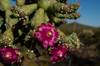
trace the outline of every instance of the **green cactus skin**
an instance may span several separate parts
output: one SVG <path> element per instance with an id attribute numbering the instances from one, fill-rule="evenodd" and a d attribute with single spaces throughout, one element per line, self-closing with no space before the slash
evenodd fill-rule
<path id="1" fill-rule="evenodd" d="M 48 15 L 47 17 L 47 13 L 45 13 L 44 16 L 44 22 L 46 22 L 50 21 Z"/>
<path id="2" fill-rule="evenodd" d="M 42 9 L 47 10 L 50 5 L 50 1 L 46 0 L 40 0 L 38 3 L 40 8 L 44 8 Z"/>
<path id="3" fill-rule="evenodd" d="M 56 17 L 52 17 L 52 21 L 57 24 L 58 23 L 60 23 L 60 21 L 64 20 Z"/>
<path id="4" fill-rule="evenodd" d="M 9 9 L 10 7 L 10 1 L 8 0 L 0 0 L 0 5 L 2 6 L 2 10 L 4 10 L 4 11 Z"/>
<path id="5" fill-rule="evenodd" d="M 23 6 L 25 4 L 25 0 L 16 0 L 16 5 L 19 6 Z"/>
<path id="6" fill-rule="evenodd" d="M 0 38 L 0 43 L 6 44 L 9 45 L 13 44 L 14 39 L 12 31 L 12 29 L 10 28 L 6 30 L 1 37 L 3 38 Z"/>
<path id="7" fill-rule="evenodd" d="M 67 36 L 59 29 L 58 30 L 61 37 L 62 35 L 62 40 L 65 41 L 66 45 L 70 47 L 71 48 L 75 48 L 79 49 L 80 47 L 80 42 L 78 38 L 76 33 L 73 32 L 71 35 Z"/>
<path id="8" fill-rule="evenodd" d="M 46 10 L 52 6 L 54 6 L 52 5 L 56 3 L 56 0 L 40 0 L 38 3 L 39 7 L 44 9 L 45 10 Z"/>
<path id="9" fill-rule="evenodd" d="M 31 21 L 31 25 L 35 27 L 39 26 L 41 23 L 44 23 L 44 19 L 46 19 L 44 17 L 45 13 L 43 8 L 39 8 L 36 12 L 34 16 Z"/>
<path id="10" fill-rule="evenodd" d="M 18 21 L 18 19 L 17 18 L 13 18 L 11 17 L 12 13 L 10 10 L 6 10 L 5 14 L 6 12 L 6 22 L 9 26 L 10 27 L 11 27 L 17 23 Z"/>
<path id="11" fill-rule="evenodd" d="M 56 13 L 55 16 L 59 18 L 63 18 L 63 19 L 67 18 L 68 14 L 66 14 Z"/>
<path id="12" fill-rule="evenodd" d="M 20 8 L 25 14 L 25 15 L 29 15 L 37 9 L 37 4 L 32 4 L 28 5 L 25 5 Z"/>

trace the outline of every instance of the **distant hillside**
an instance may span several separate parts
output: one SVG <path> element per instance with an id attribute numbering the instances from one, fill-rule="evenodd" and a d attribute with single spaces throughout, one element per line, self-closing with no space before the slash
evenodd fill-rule
<path id="1" fill-rule="evenodd" d="M 65 23 L 60 26 L 59 29 L 65 33 L 66 34 L 68 33 L 66 32 L 71 32 L 76 31 L 74 32 L 79 32 L 85 29 L 86 30 L 98 30 L 100 28 L 95 27 L 82 24 L 81 24 L 74 22 L 72 23 Z"/>

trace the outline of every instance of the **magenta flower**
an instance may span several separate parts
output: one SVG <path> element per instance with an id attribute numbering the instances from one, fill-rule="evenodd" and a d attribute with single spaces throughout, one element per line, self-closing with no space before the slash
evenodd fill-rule
<path id="1" fill-rule="evenodd" d="M 43 47 L 46 48 L 49 46 L 52 46 L 50 47 L 54 46 L 55 43 L 58 37 L 58 33 L 56 28 L 55 27 L 55 26 L 50 23 L 42 23 L 37 29 L 35 33 L 35 37 L 41 42 L 42 42 Z"/>
<path id="2" fill-rule="evenodd" d="M 5 63 L 9 63 L 10 64 L 19 62 L 20 58 L 18 49 L 16 49 L 9 47 L 2 47 L 4 48 L 0 48 L 0 59 Z"/>
<path id="3" fill-rule="evenodd" d="M 68 54 L 68 51 L 69 49 L 63 45 L 60 45 L 56 47 L 51 50 L 50 54 L 51 56 L 50 61 L 54 63 L 56 62 L 63 61 Z"/>

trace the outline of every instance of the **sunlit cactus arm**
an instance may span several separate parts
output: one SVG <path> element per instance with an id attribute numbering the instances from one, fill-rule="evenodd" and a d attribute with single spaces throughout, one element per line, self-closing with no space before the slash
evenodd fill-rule
<path id="1" fill-rule="evenodd" d="M 60 19 L 76 19 L 80 17 L 80 14 L 79 13 L 75 13 L 67 14 L 55 13 L 55 16 Z"/>
<path id="2" fill-rule="evenodd" d="M 36 11 L 36 12 L 34 16 L 31 21 L 31 26 L 34 27 L 32 26 L 36 27 L 40 25 L 42 23 L 44 23 L 44 16 L 45 14 L 44 9 L 40 8 Z"/>
<path id="3" fill-rule="evenodd" d="M 68 19 L 76 19 L 80 17 L 80 14 L 78 13 L 72 13 L 68 15 L 67 18 Z"/>
<path id="4" fill-rule="evenodd" d="M 63 14 L 76 12 L 79 7 L 79 3 L 71 4 L 70 5 L 68 4 L 60 3 L 58 2 L 52 6 L 51 9 L 52 10 L 55 12 L 62 13 Z"/>
<path id="5" fill-rule="evenodd" d="M 46 12 L 45 11 L 44 18 L 44 22 L 46 22 L 50 21 L 50 20 Z"/>
<path id="6" fill-rule="evenodd" d="M 64 3 L 57 2 L 51 6 L 51 11 L 55 12 L 64 13 L 64 11 L 62 10 L 65 5 Z"/>
<path id="7" fill-rule="evenodd" d="M 80 43 L 79 38 L 78 38 L 76 33 L 72 33 L 71 35 L 67 36 L 60 30 L 58 28 L 59 32 L 59 33 L 62 38 L 62 39 L 65 43 L 65 45 L 70 47 L 71 48 L 75 48 L 79 49 L 80 47 Z"/>
<path id="8" fill-rule="evenodd" d="M 39 7 L 44 9 L 47 10 L 50 5 L 50 2 L 47 0 L 40 0 L 38 3 Z"/>
<path id="9" fill-rule="evenodd" d="M 16 5 L 19 6 L 23 6 L 25 4 L 25 0 L 16 0 Z"/>
<path id="10" fill-rule="evenodd" d="M 70 36 L 66 37 L 66 40 L 70 47 L 73 48 L 80 48 L 80 42 L 78 37 L 76 33 L 72 33 Z"/>
<path id="11" fill-rule="evenodd" d="M 8 0 L 0 0 L 0 8 L 1 6 L 2 10 L 6 10 L 9 9 L 10 5 L 10 1 Z"/>
<path id="12" fill-rule="evenodd" d="M 69 6 L 69 10 L 64 9 L 69 13 L 75 12 L 79 9 L 80 5 L 79 3 L 73 3 L 75 4 L 70 4 Z"/>
<path id="13" fill-rule="evenodd" d="M 51 21 L 52 19 L 54 23 L 58 23 L 65 19 L 76 19 L 80 17 L 80 14 L 79 13 L 75 13 L 67 14 L 55 13 L 55 17 L 51 17 Z"/>
<path id="14" fill-rule="evenodd" d="M 51 17 L 51 21 L 53 21 L 56 25 L 58 23 L 59 24 L 63 19 L 56 17 Z"/>
<path id="15" fill-rule="evenodd" d="M 31 4 L 29 5 L 25 5 L 20 8 L 25 14 L 25 15 L 29 15 L 34 12 L 37 8 L 37 4 Z"/>
<path id="16" fill-rule="evenodd" d="M 46 10 L 58 1 L 54 0 L 39 0 L 38 4 L 40 8 L 44 8 L 42 9 Z"/>
<path id="17" fill-rule="evenodd" d="M 18 21 L 18 19 L 16 18 L 11 17 L 12 13 L 10 10 L 8 10 L 4 13 L 6 13 L 6 24 L 9 26 L 6 26 L 6 27 L 10 26 L 8 27 L 11 27 L 17 23 Z"/>
<path id="18" fill-rule="evenodd" d="M 59 18 L 64 19 L 68 17 L 68 14 L 67 14 L 55 13 L 55 16 Z"/>
<path id="19" fill-rule="evenodd" d="M 19 8 L 26 14 L 24 15 L 29 15 L 37 9 L 37 4 L 33 4 L 25 5 L 25 0 L 16 0 L 16 3 Z"/>
<path id="20" fill-rule="evenodd" d="M 0 40 L 1 45 L 2 44 L 9 45 L 13 44 L 14 39 L 12 31 L 12 29 L 10 28 L 6 30 L 3 34 L 2 36 L 1 34 Z"/>

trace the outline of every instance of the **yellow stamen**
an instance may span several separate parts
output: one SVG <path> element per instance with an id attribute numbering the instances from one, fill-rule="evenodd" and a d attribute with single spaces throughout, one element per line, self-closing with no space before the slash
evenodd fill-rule
<path id="1" fill-rule="evenodd" d="M 49 37 L 53 34 L 50 32 L 48 32 L 47 35 Z"/>

